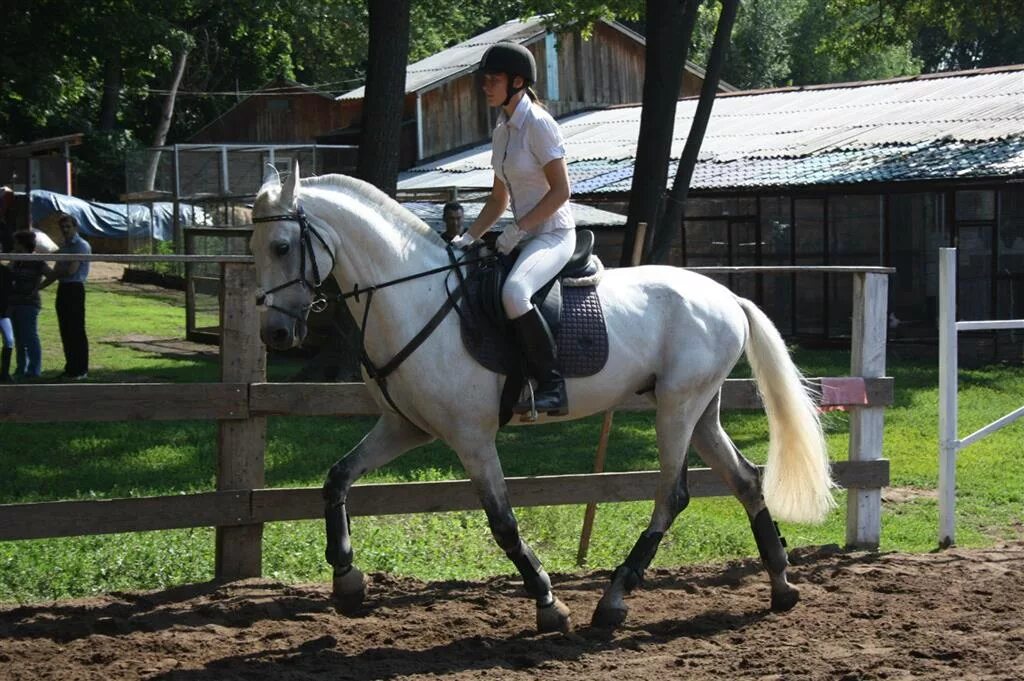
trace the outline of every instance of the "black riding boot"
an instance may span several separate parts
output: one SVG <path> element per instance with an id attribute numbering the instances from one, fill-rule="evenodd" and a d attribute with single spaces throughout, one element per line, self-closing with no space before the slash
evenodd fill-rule
<path id="1" fill-rule="evenodd" d="M 513 327 L 526 356 L 527 366 L 533 378 L 539 382 L 534 392 L 534 401 L 537 412 L 555 416 L 562 416 L 568 414 L 567 399 L 564 380 L 558 368 L 556 341 L 538 308 L 532 308 L 528 313 L 512 321 Z M 513 411 L 520 414 L 529 412 L 531 408 L 530 400 L 523 400 L 514 407 Z"/>
<path id="2" fill-rule="evenodd" d="M 13 351 L 12 348 L 3 348 L 0 351 L 0 382 L 4 383 L 11 382 L 10 369 L 12 355 Z"/>

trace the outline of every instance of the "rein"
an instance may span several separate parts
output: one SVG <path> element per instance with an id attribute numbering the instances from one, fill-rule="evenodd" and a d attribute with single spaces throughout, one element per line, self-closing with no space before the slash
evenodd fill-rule
<path id="1" fill-rule="evenodd" d="M 459 301 L 464 292 L 464 281 L 461 270 L 461 266 L 494 259 L 494 255 L 483 256 L 469 260 L 456 256 L 450 246 L 445 247 L 450 261 L 449 265 L 436 268 L 363 288 L 356 283 L 351 291 L 341 293 L 333 298 L 337 303 L 353 297 L 358 304 L 360 294 L 366 294 L 366 300 L 362 323 L 356 327 L 359 335 L 360 362 L 370 377 L 376 382 L 389 405 L 407 421 L 412 422 L 395 403 L 387 388 L 386 379 L 427 339 Z M 460 285 L 455 291 L 447 291 L 446 300 L 421 330 L 389 361 L 380 368 L 373 363 L 365 349 L 365 334 L 371 302 L 376 291 L 395 285 L 453 270 L 458 274 Z M 329 301 L 321 291 L 324 281 L 319 272 L 313 247 L 312 236 L 316 237 L 331 258 L 331 267 L 329 274 L 335 268 L 336 258 L 323 236 L 310 224 L 302 208 L 298 206 L 294 213 L 267 216 L 252 219 L 253 224 L 283 221 L 299 223 L 301 252 L 299 277 L 272 288 L 257 296 L 256 305 L 274 309 L 304 324 L 309 311 L 320 312 L 326 309 Z M 268 295 L 297 284 L 314 294 L 311 302 L 301 308 L 301 316 L 283 308 L 265 302 Z M 306 279 L 306 264 L 307 256 L 311 261 L 314 283 Z M 332 325 L 344 338 L 349 335 L 332 319 Z"/>

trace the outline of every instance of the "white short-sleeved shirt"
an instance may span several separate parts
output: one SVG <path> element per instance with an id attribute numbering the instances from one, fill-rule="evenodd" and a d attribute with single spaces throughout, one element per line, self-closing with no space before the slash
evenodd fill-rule
<path id="1" fill-rule="evenodd" d="M 565 156 L 563 139 L 558 125 L 547 111 L 533 104 L 529 97 L 523 95 L 510 118 L 502 111 L 492 135 L 492 166 L 496 175 L 506 186 L 510 194 L 513 214 L 517 220 L 533 209 L 550 189 L 543 167 L 551 161 Z M 568 200 L 557 211 L 537 228 L 536 233 L 543 233 L 563 229 L 574 229 L 575 225 Z"/>

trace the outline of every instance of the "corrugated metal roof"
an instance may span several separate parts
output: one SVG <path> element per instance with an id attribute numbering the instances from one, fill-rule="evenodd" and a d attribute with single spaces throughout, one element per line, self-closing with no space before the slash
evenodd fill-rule
<path id="1" fill-rule="evenodd" d="M 1024 66 L 984 72 L 964 72 L 894 81 L 723 95 L 717 97 L 691 187 L 714 188 L 801 185 L 1013 175 L 1024 173 Z M 641 109 L 637 106 L 612 108 L 575 115 L 560 120 L 575 194 L 629 190 Z M 489 144 L 406 171 L 399 186 L 404 189 L 447 186 L 488 187 L 492 184 Z M 698 102 L 694 97 L 678 102 L 671 158 L 678 161 Z"/>
<path id="2" fill-rule="evenodd" d="M 541 17 L 533 17 L 526 20 L 513 20 L 410 65 L 406 71 L 405 93 L 412 93 L 425 89 L 429 86 L 457 75 L 477 66 L 488 48 L 497 42 L 508 41 L 523 44 L 544 35 L 546 31 Z M 337 100 L 357 100 L 365 97 L 365 87 L 361 87 L 339 96 Z"/>

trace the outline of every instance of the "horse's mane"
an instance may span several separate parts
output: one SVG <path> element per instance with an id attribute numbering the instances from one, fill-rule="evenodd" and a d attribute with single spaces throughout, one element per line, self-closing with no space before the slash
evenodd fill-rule
<path id="1" fill-rule="evenodd" d="M 372 184 L 350 176 L 339 174 L 327 174 L 299 179 L 301 188 L 319 188 L 336 190 L 372 206 L 375 210 L 386 218 L 394 218 L 388 222 L 407 226 L 410 230 L 423 236 L 437 245 L 444 248 L 445 242 L 430 226 L 387 194 Z"/>

